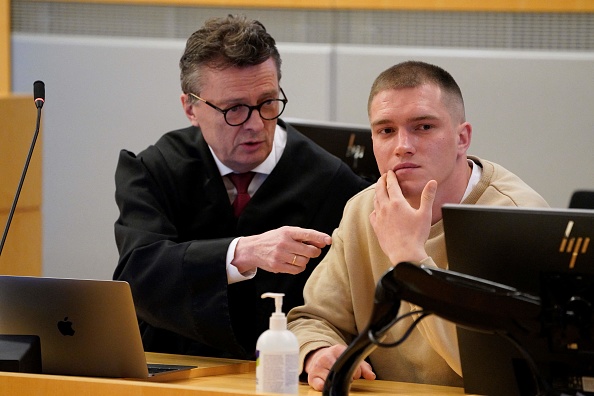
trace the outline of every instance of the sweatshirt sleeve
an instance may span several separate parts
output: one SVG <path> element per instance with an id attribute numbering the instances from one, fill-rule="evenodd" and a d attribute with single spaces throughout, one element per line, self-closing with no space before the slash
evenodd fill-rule
<path id="1" fill-rule="evenodd" d="M 458 344 L 457 333 L 455 324 L 436 315 L 429 315 L 417 324 L 417 328 L 423 336 L 432 347 L 447 363 L 458 375 L 462 376 L 462 372 Z M 420 263 L 427 267 L 438 268 L 432 258 L 428 257 Z M 423 309 L 413 304 L 409 303 L 411 311 Z"/>
<path id="2" fill-rule="evenodd" d="M 356 328 L 351 300 L 351 293 L 348 275 L 342 250 L 342 242 L 336 230 L 333 234 L 333 244 L 328 253 L 311 275 L 304 289 L 304 305 L 293 308 L 288 314 L 288 328 L 297 336 L 300 347 L 300 372 L 302 372 L 305 359 L 309 353 L 323 347 L 328 347 L 339 344 L 348 345 L 358 333 Z"/>

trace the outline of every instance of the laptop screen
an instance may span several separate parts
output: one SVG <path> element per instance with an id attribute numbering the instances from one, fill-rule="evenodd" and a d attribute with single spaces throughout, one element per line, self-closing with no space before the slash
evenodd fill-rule
<path id="1" fill-rule="evenodd" d="M 594 210 L 497 207 L 472 205 L 447 205 L 442 208 L 447 254 L 450 270 L 507 285 L 541 298 L 540 336 L 519 336 L 516 340 L 522 346 L 523 353 L 500 336 L 458 328 L 459 346 L 466 393 L 494 395 L 535 395 L 536 390 L 548 387 L 574 395 L 578 390 L 585 394 L 594 394 L 594 338 L 592 305 L 594 301 Z M 533 377 L 532 361 L 540 377 Z"/>
<path id="2" fill-rule="evenodd" d="M 119 378 L 124 377 L 147 378 L 148 371 L 130 288 L 127 283 L 119 281 L 70 279 L 35 277 L 0 276 L 0 334 L 29 335 L 39 335 L 41 347 L 42 372 L 48 374 L 76 375 Z"/>

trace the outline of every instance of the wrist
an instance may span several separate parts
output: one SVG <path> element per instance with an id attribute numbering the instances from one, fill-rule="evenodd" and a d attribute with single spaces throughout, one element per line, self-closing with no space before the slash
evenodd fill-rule
<path id="1" fill-rule="evenodd" d="M 229 250 L 231 254 L 230 259 L 228 263 L 234 266 L 238 271 L 241 275 L 255 271 L 256 267 L 250 264 L 251 261 L 244 259 L 249 256 L 245 254 L 245 247 L 246 237 L 239 237 L 232 241 Z"/>
<path id="2" fill-rule="evenodd" d="M 389 259 L 393 265 L 396 265 L 403 262 L 420 263 L 430 257 L 423 251 L 424 252 L 419 252 L 414 254 L 400 255 L 395 255 Z"/>

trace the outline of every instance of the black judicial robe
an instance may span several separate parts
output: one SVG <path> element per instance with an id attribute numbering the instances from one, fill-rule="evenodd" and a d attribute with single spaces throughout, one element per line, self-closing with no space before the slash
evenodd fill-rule
<path id="1" fill-rule="evenodd" d="M 303 304 L 302 290 L 306 280 L 321 258 L 310 260 L 305 271 L 298 275 L 276 274 L 259 270 L 253 279 L 228 285 L 225 262 L 228 245 L 234 237 L 258 234 L 286 225 L 315 229 L 330 234 L 338 226 L 346 200 L 370 184 L 351 171 L 341 160 L 329 154 L 280 119 L 279 124 L 287 129 L 287 143 L 283 154 L 275 168 L 254 195 L 238 220 L 234 218 L 225 187 L 214 160 L 199 128 L 191 127 L 167 133 L 154 145 L 136 155 L 126 150 L 121 150 L 116 171 L 116 202 L 121 213 L 115 224 L 115 237 L 120 256 L 113 278 L 130 283 L 146 351 L 248 359 L 253 359 L 257 337 L 267 329 L 274 306 L 272 299 L 260 299 L 263 292 L 285 292 L 283 310 L 286 314 L 292 307 Z"/>

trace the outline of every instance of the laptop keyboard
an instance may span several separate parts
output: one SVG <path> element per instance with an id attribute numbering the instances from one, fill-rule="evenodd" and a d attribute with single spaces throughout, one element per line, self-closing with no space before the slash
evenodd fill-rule
<path id="1" fill-rule="evenodd" d="M 196 366 L 177 365 L 157 364 L 148 364 L 148 368 L 149 376 L 153 376 L 161 373 L 173 371 L 186 370 L 198 367 Z"/>

